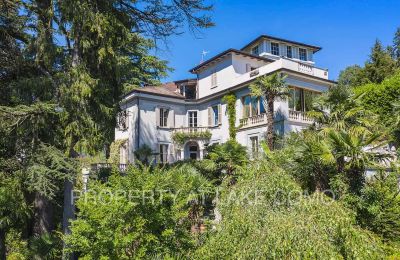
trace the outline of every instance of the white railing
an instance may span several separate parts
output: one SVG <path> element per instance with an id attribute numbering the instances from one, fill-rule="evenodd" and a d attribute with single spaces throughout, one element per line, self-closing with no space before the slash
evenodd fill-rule
<path id="1" fill-rule="evenodd" d="M 289 110 L 289 119 L 294 121 L 306 123 L 312 123 L 313 121 L 312 119 L 307 116 L 305 112 L 299 111 Z"/>
<path id="2" fill-rule="evenodd" d="M 298 71 L 302 73 L 306 73 L 312 75 L 314 75 L 314 68 L 312 66 L 302 63 L 299 62 L 298 65 Z"/>
<path id="3" fill-rule="evenodd" d="M 267 123 L 267 117 L 265 113 L 262 114 L 246 118 L 240 119 L 240 126 L 243 127 L 249 127 L 263 124 Z"/>
<path id="4" fill-rule="evenodd" d="M 174 132 L 191 133 L 204 132 L 205 132 L 209 131 L 209 127 L 181 127 L 177 128 L 174 128 L 173 131 Z"/>

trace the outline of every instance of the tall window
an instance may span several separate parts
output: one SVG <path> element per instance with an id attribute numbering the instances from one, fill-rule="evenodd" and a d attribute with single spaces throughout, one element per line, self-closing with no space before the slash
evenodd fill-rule
<path id="1" fill-rule="evenodd" d="M 160 153 L 159 157 L 160 155 L 160 163 L 165 164 L 168 162 L 168 144 L 160 144 L 159 149 Z"/>
<path id="2" fill-rule="evenodd" d="M 189 127 L 197 127 L 197 111 L 189 111 L 188 113 L 188 117 Z"/>
<path id="3" fill-rule="evenodd" d="M 304 89 L 296 88 L 291 88 L 290 90 L 289 103 L 289 109 L 295 111 L 299 111 L 303 112 L 312 110 L 312 104 L 314 100 L 321 93 L 318 93 L 313 91 L 309 91 Z"/>
<path id="4" fill-rule="evenodd" d="M 168 123 L 168 119 L 169 109 L 164 108 L 160 108 L 160 127 L 167 127 Z"/>
<path id="5" fill-rule="evenodd" d="M 213 117 L 213 122 L 212 122 L 215 126 L 219 124 L 220 120 L 219 115 L 219 106 L 217 105 L 212 107 Z"/>
<path id="6" fill-rule="evenodd" d="M 258 136 L 252 136 L 251 138 L 250 136 L 251 147 L 252 157 L 254 158 L 258 156 L 259 149 Z"/>
<path id="7" fill-rule="evenodd" d="M 277 56 L 281 55 L 279 53 L 279 44 L 277 43 L 271 43 L 271 52 L 273 55 L 277 55 Z"/>
<path id="8" fill-rule="evenodd" d="M 251 53 L 254 55 L 259 55 L 259 45 L 256 45 L 258 46 L 254 46 L 251 50 Z"/>
<path id="9" fill-rule="evenodd" d="M 263 113 L 265 113 L 265 109 L 262 101 L 263 99 L 252 97 L 249 95 L 242 97 L 243 111 L 243 118 L 246 118 L 262 114 Z"/>
<path id="10" fill-rule="evenodd" d="M 289 58 L 292 58 L 293 57 L 292 52 L 292 47 L 291 46 L 287 46 L 287 55 L 285 55 Z"/>
<path id="11" fill-rule="evenodd" d="M 213 71 L 211 75 L 211 87 L 216 87 L 217 85 L 217 72 L 215 71 Z"/>
<path id="12" fill-rule="evenodd" d="M 300 48 L 299 49 L 299 59 L 303 61 L 307 61 L 307 53 L 306 49 Z"/>

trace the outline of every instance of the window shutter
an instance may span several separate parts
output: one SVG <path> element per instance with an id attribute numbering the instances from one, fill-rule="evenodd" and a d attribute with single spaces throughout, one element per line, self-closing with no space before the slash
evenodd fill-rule
<path id="1" fill-rule="evenodd" d="M 212 126 L 212 107 L 208 107 L 208 125 L 211 126 Z"/>
<path id="2" fill-rule="evenodd" d="M 157 106 L 155 110 L 156 118 L 156 126 L 160 126 L 160 108 L 158 107 Z"/>
<path id="3" fill-rule="evenodd" d="M 246 72 L 250 72 L 251 70 L 251 65 L 247 63 L 246 66 Z"/>
<path id="4" fill-rule="evenodd" d="M 293 58 L 299 59 L 299 48 L 298 47 L 294 47 L 292 48 L 293 54 Z"/>
<path id="5" fill-rule="evenodd" d="M 174 110 L 170 109 L 168 115 L 168 127 L 173 128 L 175 127 L 175 119 Z"/>
<path id="6" fill-rule="evenodd" d="M 272 42 L 268 41 L 266 43 L 266 51 L 267 53 L 271 53 L 271 43 Z"/>
<path id="7" fill-rule="evenodd" d="M 220 103 L 218 106 L 218 124 L 221 124 L 222 122 L 222 107 Z"/>

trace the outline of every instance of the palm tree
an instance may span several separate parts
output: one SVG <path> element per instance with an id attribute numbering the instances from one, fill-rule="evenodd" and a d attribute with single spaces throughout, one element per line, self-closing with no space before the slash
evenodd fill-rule
<path id="1" fill-rule="evenodd" d="M 259 77 L 249 86 L 251 93 L 253 97 L 263 98 L 264 103 L 264 107 L 266 107 L 267 121 L 267 143 L 270 150 L 272 150 L 274 145 L 274 133 L 273 129 L 274 125 L 274 102 L 278 99 L 286 99 L 289 95 L 289 90 L 286 85 L 285 81 L 286 77 L 279 73 L 274 73 L 270 75 L 264 75 Z"/>

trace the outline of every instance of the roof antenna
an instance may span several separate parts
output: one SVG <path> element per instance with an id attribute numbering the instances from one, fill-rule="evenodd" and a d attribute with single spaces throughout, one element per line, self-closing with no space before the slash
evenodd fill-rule
<path id="1" fill-rule="evenodd" d="M 201 59 L 200 64 L 204 62 L 204 57 L 211 51 L 207 51 L 203 50 L 201 54 Z"/>

